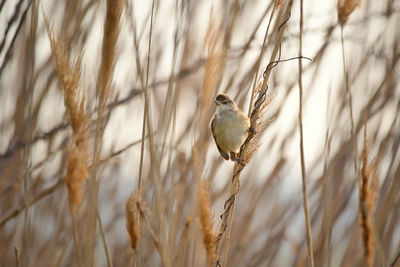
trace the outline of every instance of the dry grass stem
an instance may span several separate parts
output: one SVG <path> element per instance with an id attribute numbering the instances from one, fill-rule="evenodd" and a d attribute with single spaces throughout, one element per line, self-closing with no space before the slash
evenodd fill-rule
<path id="1" fill-rule="evenodd" d="M 69 115 L 70 125 L 72 129 L 72 141 L 68 149 L 67 168 L 65 179 L 68 190 L 69 201 L 72 212 L 75 212 L 82 202 L 82 187 L 84 183 L 88 178 L 89 174 L 88 159 L 89 133 L 89 127 L 90 119 L 85 109 L 86 95 L 86 91 L 80 88 L 80 73 L 81 57 L 74 64 L 70 64 L 69 53 L 64 41 L 55 37 L 46 20 L 47 28 L 52 50 L 52 55 L 55 60 L 57 72 L 64 95 L 65 104 Z"/>
<path id="2" fill-rule="evenodd" d="M 135 202 L 137 203 L 137 207 L 139 211 L 141 219 L 142 217 L 144 221 L 144 226 L 146 226 L 147 230 L 149 233 L 151 237 L 153 243 L 156 249 L 156 250 L 162 259 L 163 252 L 162 247 L 162 246 L 153 228 L 152 227 L 148 217 L 149 217 L 148 213 L 143 201 L 139 202 Z"/>
<path id="3" fill-rule="evenodd" d="M 99 107 L 105 107 L 107 101 L 111 95 L 112 85 L 112 74 L 114 69 L 117 51 L 117 43 L 120 31 L 120 22 L 122 15 L 123 9 L 126 1 L 120 0 L 115 1 L 113 0 L 107 0 L 107 12 L 104 24 L 104 29 L 102 49 L 101 59 L 101 63 L 100 68 L 98 74 L 97 87 L 97 93 L 99 97 Z"/>
<path id="4" fill-rule="evenodd" d="M 299 123 L 300 139 L 299 138 L 300 151 L 301 173 L 302 179 L 303 206 L 305 215 L 306 233 L 308 256 L 309 267 L 314 267 L 314 259 L 313 244 L 311 228 L 311 221 L 308 200 L 307 181 L 305 161 L 304 147 L 303 126 L 303 86 L 302 75 L 303 71 L 302 60 L 301 58 L 298 60 L 299 72 L 299 77 L 298 81 L 299 87 L 299 111 L 298 115 L 299 119 Z M 300 15 L 299 34 L 300 38 L 299 43 L 299 57 L 303 56 L 303 51 L 302 47 L 303 43 L 303 0 L 300 0 Z"/>
<path id="5" fill-rule="evenodd" d="M 111 96 L 112 88 L 112 74 L 114 69 L 117 50 L 117 43 L 120 30 L 120 21 L 124 5 L 124 1 L 120 0 L 117 1 L 107 0 L 107 12 L 104 23 L 104 30 L 102 46 L 101 61 L 100 67 L 98 73 L 96 91 L 98 99 L 97 120 L 96 129 L 93 158 L 93 165 L 96 166 L 101 154 L 101 146 L 100 146 L 104 131 L 104 113 L 108 100 Z M 96 167 L 92 175 L 93 182 L 96 182 Z"/>
<path id="6" fill-rule="evenodd" d="M 203 235 L 203 241 L 207 252 L 209 267 L 215 262 L 216 257 L 215 250 L 214 245 L 215 247 L 215 236 L 213 232 L 213 226 L 211 213 L 210 206 L 210 192 L 209 194 L 208 186 L 206 182 L 200 182 L 198 186 L 198 208 L 199 210 L 201 227 Z"/>
<path id="7" fill-rule="evenodd" d="M 21 263 L 19 250 L 17 246 L 14 247 L 15 257 L 15 262 L 17 267 L 21 267 Z"/>
<path id="8" fill-rule="evenodd" d="M 353 102 L 352 91 L 350 87 L 349 74 L 349 73 L 346 61 L 345 51 L 344 32 L 344 28 L 342 24 L 341 31 L 341 44 L 342 56 L 343 72 L 343 76 L 345 88 L 348 99 L 349 106 L 350 124 L 351 140 L 353 143 L 353 158 L 354 170 L 357 176 L 358 176 L 358 161 L 357 157 L 358 153 L 358 142 L 354 119 Z M 339 7 L 338 9 L 338 15 L 339 13 Z"/>
<path id="9" fill-rule="evenodd" d="M 101 54 L 101 64 L 98 72 L 96 89 L 97 101 L 97 118 L 95 136 L 93 148 L 93 153 L 92 166 L 98 166 L 102 151 L 102 141 L 104 133 L 106 121 L 104 117 L 104 113 L 113 88 L 112 81 L 112 76 L 115 64 L 117 51 L 117 43 L 120 31 L 120 22 L 125 2 L 122 0 L 112 1 L 114 0 L 107 0 L 106 16 L 104 22 L 104 29 Z M 89 213 L 89 235 L 87 249 L 89 251 L 87 259 L 89 265 L 93 264 L 95 243 L 96 221 L 99 223 L 100 231 L 103 244 L 106 255 L 108 266 L 112 266 L 112 262 L 110 256 L 100 215 L 98 211 L 98 192 L 99 188 L 98 173 L 98 168 L 96 167 L 91 169 L 90 190 L 90 202 L 92 207 Z"/>
<path id="10" fill-rule="evenodd" d="M 142 71 L 140 56 L 138 40 L 136 29 L 136 23 L 133 28 L 134 43 L 136 54 L 135 53 L 137 68 L 136 69 L 139 77 L 141 86 L 141 90 L 144 94 L 144 102 L 141 135 L 142 138 L 141 143 L 140 157 L 138 182 L 138 195 L 139 193 L 138 207 L 140 208 L 142 204 L 143 184 L 143 172 L 145 149 L 145 145 L 146 125 L 148 129 L 148 134 L 152 134 L 153 131 L 149 122 L 151 122 L 150 118 L 149 109 L 149 98 L 148 87 L 149 77 L 150 63 L 151 47 L 153 28 L 154 11 L 155 7 L 155 1 L 153 0 L 151 7 L 150 25 L 149 34 L 147 56 L 147 65 L 146 72 Z M 156 244 L 158 252 L 162 258 L 162 250 L 161 246 L 154 235 L 153 237 L 154 243 Z M 152 155 L 153 140 L 151 135 L 149 139 L 150 149 L 150 155 Z M 139 230 L 141 229 L 141 216 L 138 216 L 136 224 Z M 143 76 L 145 72 L 146 77 Z M 151 229 L 149 225 L 146 226 Z M 134 17 L 132 21 L 135 21 Z"/>
<path id="11" fill-rule="evenodd" d="M 70 125 L 72 129 L 72 139 L 68 149 L 65 182 L 66 182 L 73 226 L 73 232 L 78 264 L 82 267 L 75 214 L 76 210 L 81 204 L 83 199 L 82 195 L 83 185 L 89 176 L 88 157 L 89 135 L 89 129 L 90 119 L 85 109 L 86 95 L 86 91 L 80 88 L 80 73 L 81 57 L 73 64 L 69 64 L 69 52 L 63 40 L 55 38 L 46 18 L 45 19 L 46 25 L 52 49 L 52 55 L 55 60 L 57 73 L 64 93 L 64 100 L 69 116 Z"/>

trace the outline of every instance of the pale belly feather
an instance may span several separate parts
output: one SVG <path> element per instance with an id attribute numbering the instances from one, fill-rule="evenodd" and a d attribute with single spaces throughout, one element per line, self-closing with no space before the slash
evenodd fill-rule
<path id="1" fill-rule="evenodd" d="M 247 117 L 243 114 L 239 114 L 235 112 L 229 111 L 224 111 L 220 116 L 224 117 L 224 120 L 218 119 L 215 128 L 217 138 L 217 142 L 222 150 L 226 152 L 233 152 L 238 153 L 242 144 L 243 144 L 246 139 L 248 135 L 248 130 L 250 126 L 250 123 Z"/>

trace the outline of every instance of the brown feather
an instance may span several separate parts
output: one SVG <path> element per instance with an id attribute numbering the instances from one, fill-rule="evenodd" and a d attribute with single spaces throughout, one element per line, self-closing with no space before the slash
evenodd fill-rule
<path id="1" fill-rule="evenodd" d="M 214 127 L 215 129 L 215 117 L 214 117 L 211 123 L 211 127 L 214 140 L 217 146 L 218 150 L 223 158 L 227 160 L 231 159 L 230 158 L 229 154 L 223 151 L 218 144 L 216 140 L 215 132 Z"/>

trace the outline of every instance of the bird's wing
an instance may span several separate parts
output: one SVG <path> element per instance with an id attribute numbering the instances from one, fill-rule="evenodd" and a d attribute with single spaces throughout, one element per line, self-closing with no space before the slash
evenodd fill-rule
<path id="1" fill-rule="evenodd" d="M 215 117 L 214 117 L 211 123 L 211 126 L 213 137 L 215 141 L 217 147 L 221 155 L 224 159 L 228 160 L 230 159 L 229 154 L 223 151 L 219 146 L 216 139 L 215 132 L 215 125 L 216 121 Z"/>

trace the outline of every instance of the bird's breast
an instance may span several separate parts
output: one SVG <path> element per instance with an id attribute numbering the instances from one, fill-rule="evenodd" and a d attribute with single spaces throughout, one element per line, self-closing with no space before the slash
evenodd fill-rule
<path id="1" fill-rule="evenodd" d="M 225 110 L 216 113 L 214 129 L 215 133 L 216 141 L 220 148 L 226 152 L 233 152 L 237 153 L 247 137 L 248 133 L 248 130 L 250 126 L 250 122 L 246 115 L 244 115 L 241 111 L 229 110 Z"/>

